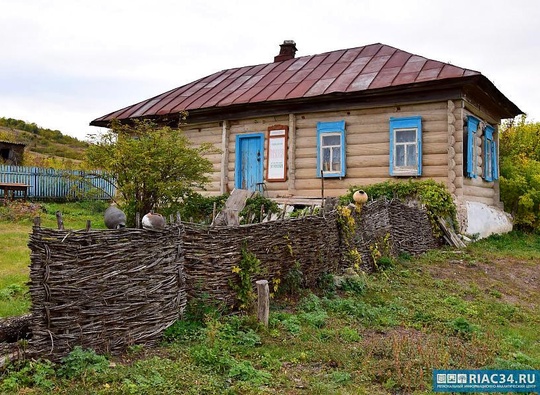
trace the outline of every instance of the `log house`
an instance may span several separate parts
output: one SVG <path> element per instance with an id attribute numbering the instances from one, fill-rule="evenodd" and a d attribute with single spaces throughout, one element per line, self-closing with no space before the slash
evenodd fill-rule
<path id="1" fill-rule="evenodd" d="M 269 197 L 289 204 L 321 201 L 321 177 L 324 177 L 324 196 L 340 196 L 351 186 L 371 184 L 391 179 L 401 180 L 430 178 L 445 183 L 457 202 L 462 231 L 483 236 L 512 227 L 499 199 L 498 166 L 498 127 L 502 119 L 513 118 L 523 112 L 506 97 L 480 72 L 429 59 L 383 44 L 376 44 L 295 58 L 297 50 L 294 41 L 285 41 L 280 47 L 280 52 L 271 63 L 227 69 L 96 119 L 90 125 L 106 127 L 114 119 L 124 122 L 147 117 L 161 124 L 182 128 L 193 144 L 211 143 L 222 152 L 208 157 L 213 164 L 212 180 L 207 189 L 207 194 L 222 194 L 236 188 L 259 190 Z M 188 111 L 187 123 L 178 126 L 182 111 Z"/>

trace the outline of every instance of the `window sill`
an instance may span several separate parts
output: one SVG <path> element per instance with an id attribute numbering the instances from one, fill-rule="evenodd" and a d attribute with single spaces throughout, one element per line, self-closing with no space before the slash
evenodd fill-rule
<path id="1" fill-rule="evenodd" d="M 394 170 L 392 176 L 397 177 L 417 177 L 421 176 L 418 173 L 418 169 L 413 169 L 415 170 Z"/>

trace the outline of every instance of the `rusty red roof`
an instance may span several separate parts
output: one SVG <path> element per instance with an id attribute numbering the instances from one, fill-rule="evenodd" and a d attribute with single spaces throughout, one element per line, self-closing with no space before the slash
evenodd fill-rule
<path id="1" fill-rule="evenodd" d="M 413 54 L 387 45 L 379 43 L 360 47 L 295 58 L 279 62 L 223 70 L 185 85 L 96 119 L 90 125 L 105 126 L 113 119 L 124 120 L 131 118 L 165 116 L 178 113 L 182 111 L 217 110 L 230 106 L 247 105 L 265 102 L 275 102 L 318 97 L 335 93 L 346 94 L 414 84 L 439 81 L 474 76 L 482 76 L 480 72 L 459 67 Z"/>

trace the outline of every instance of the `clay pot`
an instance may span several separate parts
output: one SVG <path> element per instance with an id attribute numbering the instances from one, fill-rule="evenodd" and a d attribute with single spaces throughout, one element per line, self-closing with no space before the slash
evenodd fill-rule
<path id="1" fill-rule="evenodd" d="M 368 196 L 366 192 L 362 190 L 356 190 L 353 195 L 353 200 L 356 202 L 354 203 L 362 204 L 366 203 L 368 200 Z"/>

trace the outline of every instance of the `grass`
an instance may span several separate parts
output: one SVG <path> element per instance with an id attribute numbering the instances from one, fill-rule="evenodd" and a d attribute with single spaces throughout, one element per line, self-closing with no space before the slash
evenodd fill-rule
<path id="1" fill-rule="evenodd" d="M 30 307 L 29 297 L 26 293 L 29 276 L 30 252 L 27 246 L 32 229 L 32 219 L 35 214 L 40 216 L 42 220 L 42 226 L 56 228 L 57 224 L 55 212 L 62 211 L 65 229 L 83 229 L 86 225 L 86 220 L 91 219 L 93 228 L 104 228 L 103 213 L 107 206 L 106 202 L 88 202 L 54 203 L 46 203 L 29 208 L 17 205 L 10 211 L 5 206 L 0 213 L 0 318 L 21 315 L 27 313 Z M 6 218 L 16 218 L 15 222 Z"/>
<path id="2" fill-rule="evenodd" d="M 330 285 L 314 293 L 303 289 L 298 298 L 273 300 L 268 328 L 261 327 L 254 317 L 242 315 L 223 316 L 219 310 L 193 302 L 185 318 L 168 329 L 162 345 L 154 350 L 135 345 L 121 358 L 108 357 L 109 363 L 88 351 L 79 350 L 61 365 L 53 365 L 43 361 L 28 361 L 19 366 L 10 366 L 0 381 L 0 393 L 59 394 L 201 394 L 431 394 L 431 370 L 436 369 L 466 369 L 489 368 L 512 369 L 540 369 L 540 318 L 538 277 L 540 257 L 540 236 L 513 232 L 506 235 L 492 237 L 470 245 L 463 251 L 445 249 L 432 251 L 417 258 L 403 256 L 385 271 L 353 280 L 336 292 Z M 77 227 L 83 227 L 87 217 L 79 205 L 69 208 L 62 206 L 66 218 L 73 218 Z M 23 232 L 27 228 L 0 223 L 2 234 Z M 28 233 L 19 245 L 23 251 Z M 47 206 L 49 210 L 57 210 L 58 206 Z M 55 223 L 53 215 L 46 220 Z"/>

